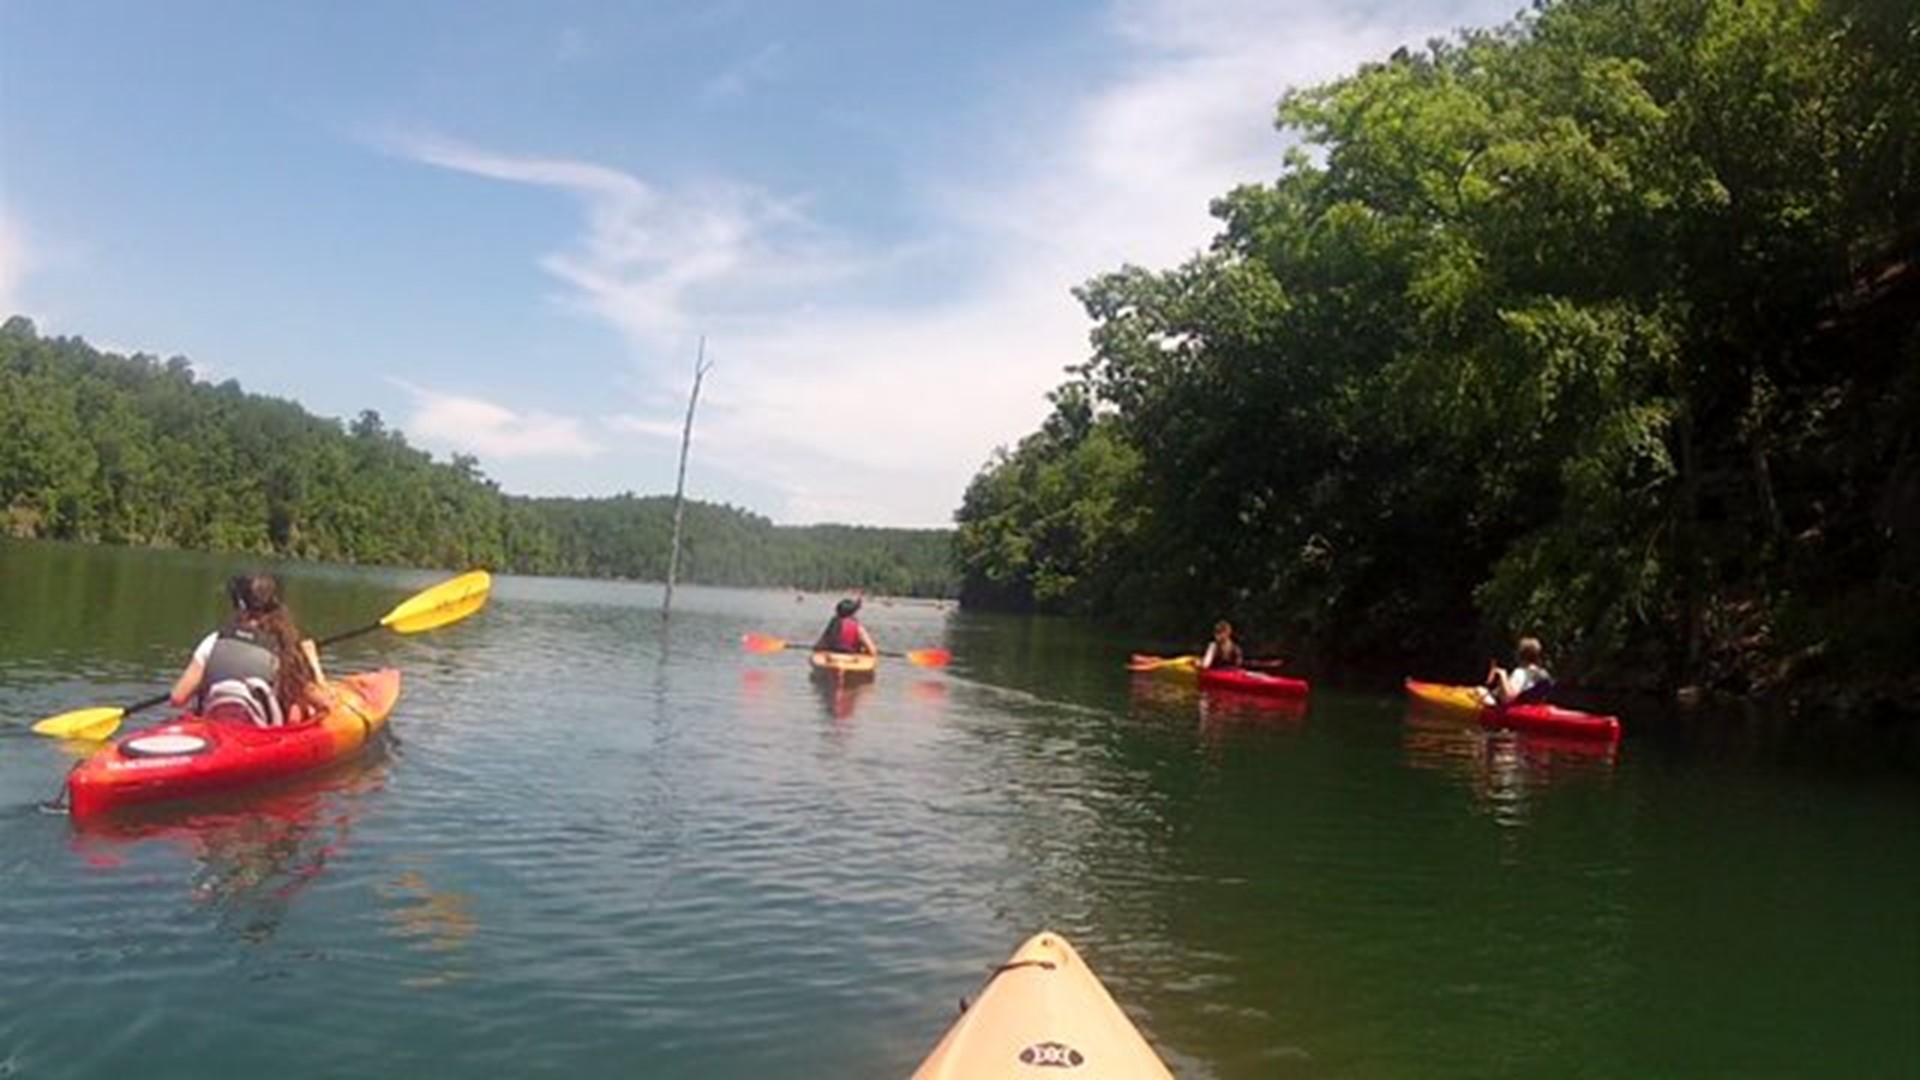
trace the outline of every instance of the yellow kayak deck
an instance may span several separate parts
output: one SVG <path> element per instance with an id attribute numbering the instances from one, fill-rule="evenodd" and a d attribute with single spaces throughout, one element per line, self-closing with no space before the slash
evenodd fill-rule
<path id="1" fill-rule="evenodd" d="M 1058 1075 L 1078 1078 L 1140 1078 L 1170 1080 L 1171 1072 L 1065 937 L 1044 931 L 1027 940 L 991 977 L 977 998 L 957 1020 L 913 1075 L 914 1080 L 957 1080 Z"/>
<path id="2" fill-rule="evenodd" d="M 878 656 L 871 654 L 817 651 L 810 654 L 810 663 L 814 674 L 841 678 L 872 677 L 877 671 Z"/>

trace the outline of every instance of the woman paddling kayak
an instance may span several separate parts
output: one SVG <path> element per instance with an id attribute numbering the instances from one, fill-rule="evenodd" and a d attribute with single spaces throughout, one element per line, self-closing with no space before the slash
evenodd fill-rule
<path id="1" fill-rule="evenodd" d="M 191 705 L 191 711 L 202 718 L 247 723 L 264 728 L 300 724 L 325 705 L 325 678 L 314 642 L 302 636 L 282 599 L 278 579 L 265 574 L 236 576 L 228 581 L 227 594 L 235 612 L 227 624 L 201 640 L 172 689 L 168 700 L 177 707 Z"/>
<path id="2" fill-rule="evenodd" d="M 860 598 L 842 598 L 835 607 L 835 614 L 825 627 L 814 647 L 815 652 L 876 655 L 879 651 L 874 641 L 855 616 L 861 605 Z"/>
<path id="3" fill-rule="evenodd" d="M 1233 634 L 1233 627 L 1227 620 L 1219 620 L 1215 625 L 1212 638 L 1200 662 L 1200 667 L 1205 670 L 1239 669 L 1245 665 L 1245 657 Z"/>

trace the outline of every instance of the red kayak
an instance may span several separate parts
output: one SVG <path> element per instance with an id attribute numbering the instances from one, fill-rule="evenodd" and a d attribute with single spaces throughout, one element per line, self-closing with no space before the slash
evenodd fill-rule
<path id="1" fill-rule="evenodd" d="M 1546 704 L 1524 704 L 1501 708 L 1489 707 L 1482 710 L 1478 719 L 1483 727 L 1526 731 L 1558 736 L 1616 742 L 1620 739 L 1620 721 L 1614 716 L 1593 714 Z"/>
<path id="2" fill-rule="evenodd" d="M 1305 680 L 1236 668 L 1221 669 L 1203 669 L 1198 672 L 1198 684 L 1203 689 L 1229 691 L 1259 696 L 1287 698 L 1306 696 L 1309 691 L 1309 683 Z"/>
<path id="3" fill-rule="evenodd" d="M 76 820 L 133 806 L 223 794 L 314 771 L 355 754 L 382 728 L 399 695 L 401 676 L 395 669 L 339 677 L 330 684 L 337 692 L 336 705 L 311 722 L 281 728 L 265 728 L 232 721 L 210 721 L 188 714 L 169 723 L 123 736 L 76 765 L 68 776 L 69 812 Z"/>
<path id="4" fill-rule="evenodd" d="M 1409 679 L 1404 682 L 1407 692 L 1418 701 L 1445 711 L 1474 716 L 1483 728 L 1510 729 L 1573 738 L 1617 742 L 1621 736 L 1618 717 L 1588 713 L 1547 704 L 1528 704 L 1499 707 L 1486 704 L 1479 688 L 1427 683 Z"/>

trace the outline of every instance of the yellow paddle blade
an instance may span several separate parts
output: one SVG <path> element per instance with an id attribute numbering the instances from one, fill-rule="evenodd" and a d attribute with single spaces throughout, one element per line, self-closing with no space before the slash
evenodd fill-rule
<path id="1" fill-rule="evenodd" d="M 380 625 L 402 634 L 413 634 L 442 627 L 470 616 L 484 606 L 490 594 L 491 578 L 487 571 L 472 571 L 427 589 L 400 604 L 380 620 Z"/>
<path id="2" fill-rule="evenodd" d="M 908 651 L 905 655 L 911 664 L 917 666 L 938 668 L 947 666 L 951 658 L 951 651 L 941 648 L 928 648 Z"/>
<path id="3" fill-rule="evenodd" d="M 31 728 L 36 734 L 64 739 L 89 740 L 103 740 L 110 737 L 117 729 L 127 710 L 120 707 L 93 707 L 65 713 L 39 721 Z"/>
<path id="4" fill-rule="evenodd" d="M 490 594 L 491 578 L 486 571 L 473 571 L 434 586 L 415 595 L 397 606 L 378 622 L 325 640 L 320 644 L 330 644 L 386 627 L 402 634 L 413 634 L 441 627 L 468 617 L 484 606 Z M 77 710 L 40 721 L 31 728 L 37 734 L 58 738 L 100 740 L 110 737 L 127 714 L 164 703 L 169 696 L 163 693 L 125 707 L 100 707 Z"/>
<path id="5" fill-rule="evenodd" d="M 768 654 L 784 650 L 788 645 L 788 641 L 767 635 L 750 632 L 743 635 L 742 644 L 747 651 L 758 654 Z"/>

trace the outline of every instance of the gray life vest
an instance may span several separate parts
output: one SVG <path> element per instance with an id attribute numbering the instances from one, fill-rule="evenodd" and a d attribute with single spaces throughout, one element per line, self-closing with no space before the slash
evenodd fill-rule
<path id="1" fill-rule="evenodd" d="M 268 634 L 245 626 L 230 625 L 219 631 L 205 664 L 195 711 L 204 715 L 217 706 L 235 704 L 243 706 L 258 726 L 279 726 L 284 723 L 284 711 L 274 689 L 279 663 Z"/>

